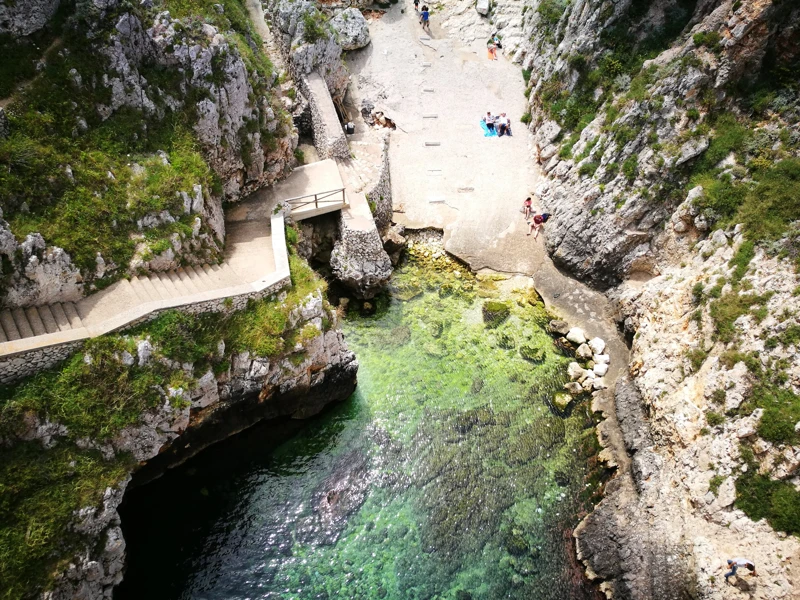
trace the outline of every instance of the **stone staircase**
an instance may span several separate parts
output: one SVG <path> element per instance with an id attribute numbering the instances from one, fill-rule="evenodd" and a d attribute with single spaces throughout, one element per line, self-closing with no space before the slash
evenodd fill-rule
<path id="1" fill-rule="evenodd" d="M 157 301 L 191 297 L 202 292 L 235 286 L 241 283 L 241 278 L 228 264 L 218 265 L 188 266 L 167 272 L 155 273 L 145 277 L 135 276 L 129 280 L 122 280 L 105 290 L 76 302 L 65 302 L 35 307 L 7 309 L 0 312 L 0 343 L 87 327 L 99 323 L 132 306 Z"/>

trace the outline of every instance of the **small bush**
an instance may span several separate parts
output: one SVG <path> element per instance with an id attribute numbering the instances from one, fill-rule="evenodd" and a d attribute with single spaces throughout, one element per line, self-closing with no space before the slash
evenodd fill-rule
<path id="1" fill-rule="evenodd" d="M 719 413 L 714 411 L 710 411 L 706 413 L 706 417 L 707 421 L 712 427 L 720 425 L 725 422 L 725 417 Z"/>
<path id="2" fill-rule="evenodd" d="M 625 160 L 622 166 L 622 171 L 629 183 L 633 182 L 637 175 L 638 171 L 638 160 L 636 156 L 632 156 Z"/>
<path id="3" fill-rule="evenodd" d="M 579 176 L 593 176 L 599 167 L 599 161 L 588 161 L 583 163 L 582 163 L 579 169 Z"/>
<path id="4" fill-rule="evenodd" d="M 709 490 L 716 496 L 718 495 L 718 491 L 721 484 L 725 481 L 726 477 L 719 475 L 714 475 L 709 482 Z"/>
<path id="5" fill-rule="evenodd" d="M 310 44 L 314 44 L 318 41 L 327 37 L 326 18 L 322 13 L 315 9 L 304 14 L 302 18 L 304 28 L 303 31 L 303 37 L 304 41 Z"/>
<path id="6" fill-rule="evenodd" d="M 532 120 L 532 116 L 530 112 L 526 112 L 528 113 L 524 113 L 520 118 L 520 121 L 524 124 L 530 124 Z"/>
<path id="7" fill-rule="evenodd" d="M 687 351 L 686 354 L 687 359 L 689 360 L 692 367 L 693 371 L 698 371 L 702 366 L 708 356 L 708 352 L 707 352 L 701 348 L 694 348 Z"/>
<path id="8" fill-rule="evenodd" d="M 765 518 L 774 529 L 791 534 L 800 534 L 800 494 L 790 482 L 772 480 L 768 476 L 757 473 L 758 464 L 753 462 L 747 472 L 739 477 L 736 481 L 737 496 L 735 506 L 745 512 L 749 518 L 755 521 Z"/>
<path id="9" fill-rule="evenodd" d="M 701 32 L 694 35 L 693 40 L 696 46 L 707 46 L 711 51 L 716 52 L 720 51 L 721 49 L 720 43 L 722 39 L 720 34 L 715 31 L 711 31 L 707 32 Z"/>
<path id="10" fill-rule="evenodd" d="M 687 110 L 686 114 L 688 118 L 692 120 L 695 120 L 699 119 L 700 115 L 699 110 L 695 108 L 691 108 Z"/>
<path id="11" fill-rule="evenodd" d="M 742 243 L 734 256 L 729 263 L 729 267 L 735 267 L 732 277 L 732 283 L 736 284 L 741 280 L 746 273 L 750 263 L 755 255 L 755 246 L 753 242 L 748 240 Z"/>
<path id="12" fill-rule="evenodd" d="M 305 164 L 305 159 L 304 152 L 300 148 L 296 148 L 293 152 L 293 154 L 299 165 L 301 165 Z"/>

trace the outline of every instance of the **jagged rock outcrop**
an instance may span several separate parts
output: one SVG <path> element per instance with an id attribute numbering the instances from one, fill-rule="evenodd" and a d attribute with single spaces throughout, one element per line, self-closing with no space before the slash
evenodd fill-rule
<path id="1" fill-rule="evenodd" d="M 339 99 L 343 98 L 350 76 L 341 59 L 342 48 L 327 16 L 309 0 L 274 0 L 266 3 L 265 8 L 272 17 L 276 36 L 284 52 L 289 58 L 290 69 L 298 80 L 314 71 L 318 72 L 324 79 L 332 97 Z"/>
<path id="2" fill-rule="evenodd" d="M 75 124 L 72 137 L 82 137 L 100 124 L 129 111 L 141 112 L 143 135 L 178 113 L 184 114 L 206 162 L 222 185 L 190 183 L 177 192 L 182 208 L 136 214 L 135 228 L 126 224 L 135 251 L 123 262 L 98 252 L 96 262 L 75 259 L 75 248 L 64 249 L 38 234 L 14 249 L 13 234 L 0 249 L 7 259 L 1 303 L 11 307 L 74 300 L 91 291 L 94 280 L 118 278 L 126 273 L 170 270 L 182 264 L 214 263 L 220 258 L 225 236 L 222 202 L 235 200 L 286 175 L 295 161 L 293 153 L 299 137 L 274 86 L 278 75 L 265 69 L 253 56 L 263 50 L 244 36 L 237 38 L 207 22 L 195 28 L 163 11 L 154 15 L 149 4 L 126 6 L 112 0 L 94 0 L 70 17 L 66 26 L 85 36 L 97 58 L 94 70 L 83 62 L 70 70 L 66 84 L 79 102 L 72 102 Z M 108 172 L 108 185 L 123 185 L 142 190 L 162 165 L 170 165 L 170 155 L 161 151 L 149 157 L 139 157 L 116 173 Z M 86 183 L 82 165 L 61 165 L 57 195 Z M 13 224 L 12 216 L 38 201 L 14 192 L 4 199 L 6 219 Z M 20 3 L 0 9 L 47 19 L 46 2 Z M 197 169 L 181 163 L 173 167 L 179 177 L 196 178 Z M 43 71 L 50 61 L 56 63 L 69 55 L 69 47 L 41 60 Z M 14 134 L 15 122 L 6 123 L 7 134 Z M 0 232 L 10 230 L 8 223 L 1 222 Z M 138 203 L 131 199 L 128 208 L 135 210 Z M 23 105 L 30 99 L 20 98 Z"/>
<path id="3" fill-rule="evenodd" d="M 159 471 L 183 461 L 212 444 L 238 432 L 261 420 L 282 417 L 305 418 L 315 415 L 330 403 L 343 400 L 350 396 L 355 387 L 358 364 L 354 354 L 348 350 L 341 332 L 335 329 L 323 331 L 323 319 L 335 321 L 335 314 L 326 309 L 320 292 L 310 294 L 291 312 L 289 320 L 296 331 L 313 326 L 319 334 L 297 345 L 289 354 L 273 359 L 242 352 L 234 354 L 227 370 L 216 374 L 210 369 L 205 373 L 195 373 L 196 381 L 190 389 L 165 389 L 164 403 L 159 409 L 144 415 L 139 424 L 124 429 L 108 442 L 82 441 L 83 446 L 99 449 L 107 457 L 127 453 L 143 464 L 142 468 Z M 106 490 L 100 506 L 87 506 L 76 513 L 73 528 L 86 541 L 85 550 L 76 555 L 57 579 L 52 589 L 43 594 L 43 600 L 97 600 L 110 597 L 114 586 L 122 581 L 125 553 L 125 544 L 117 511 L 131 477 L 127 477 L 115 487 Z M 139 342 L 138 357 L 120 357 L 132 364 L 164 359 L 151 358 L 153 347 L 144 339 Z M 33 439 L 48 439 L 49 443 L 57 443 L 58 430 L 32 422 Z M 194 365 L 188 364 L 181 367 L 192 372 Z"/>
<path id="4" fill-rule="evenodd" d="M 337 40 L 342 49 L 347 51 L 362 48 L 370 43 L 370 37 L 368 24 L 360 10 L 351 7 L 337 13 L 331 21 L 331 25 L 335 32 Z"/>
<path id="5" fill-rule="evenodd" d="M 2 211 L 0 211 L 0 261 L 11 267 L 4 280 L 0 279 L 3 283 L 4 292 L 0 296 L 0 300 L 6 305 L 12 307 L 47 304 L 58 301 L 76 301 L 83 296 L 83 279 L 79 269 L 73 265 L 68 254 L 58 247 L 47 247 L 41 235 L 37 233 L 28 235 L 22 243 L 18 243 L 7 222 L 2 219 Z"/>
<path id="6" fill-rule="evenodd" d="M 26 0 L 17 2 L 13 1 L 0 3 L 0 34 L 23 35 L 29 35 L 43 28 L 55 13 L 59 6 L 61 0 Z"/>

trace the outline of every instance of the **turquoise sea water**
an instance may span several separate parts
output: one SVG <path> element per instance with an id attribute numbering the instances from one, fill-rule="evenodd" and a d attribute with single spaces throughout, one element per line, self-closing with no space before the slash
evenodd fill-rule
<path id="1" fill-rule="evenodd" d="M 563 416 L 549 402 L 565 381 L 566 358 L 560 355 L 542 326 L 547 317 L 531 291 L 501 292 L 504 284 L 489 280 L 479 281 L 447 260 L 429 261 L 421 255 L 395 274 L 391 296 L 380 301 L 375 316 L 349 316 L 342 325 L 360 363 L 358 389 L 351 399 L 295 431 L 284 427 L 257 428 L 206 453 L 170 475 L 133 493 L 123 512 L 123 525 L 129 544 L 130 568 L 117 598 L 243 599 L 247 598 L 550 599 L 595 598 L 574 562 L 571 530 L 593 491 L 594 424 L 583 402 Z M 503 297 L 512 311 L 502 323 L 483 323 L 482 306 L 486 299 Z"/>

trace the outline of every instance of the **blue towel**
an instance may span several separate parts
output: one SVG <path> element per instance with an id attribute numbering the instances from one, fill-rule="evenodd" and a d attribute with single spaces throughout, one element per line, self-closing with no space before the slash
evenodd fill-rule
<path id="1" fill-rule="evenodd" d="M 480 125 L 484 132 L 484 136 L 487 137 L 496 137 L 497 135 L 496 131 L 493 129 L 490 130 L 485 122 L 486 121 L 480 120 Z"/>

